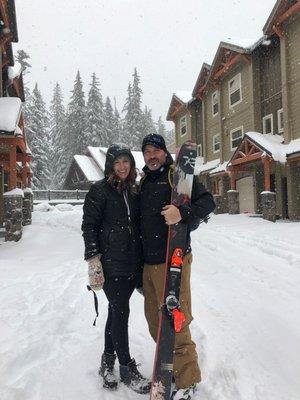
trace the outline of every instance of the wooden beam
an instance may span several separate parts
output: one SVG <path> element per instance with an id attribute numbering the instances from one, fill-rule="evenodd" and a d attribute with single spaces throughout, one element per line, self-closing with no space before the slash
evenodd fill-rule
<path id="1" fill-rule="evenodd" d="M 279 38 L 283 38 L 284 36 L 284 31 L 282 27 L 280 26 L 276 26 L 274 25 L 272 29 L 273 29 L 273 30 L 277 35 Z"/>
<path id="2" fill-rule="evenodd" d="M 16 148 L 14 147 L 10 149 L 9 168 L 9 190 L 15 189 L 17 185 L 17 180 L 16 161 Z"/>
<path id="3" fill-rule="evenodd" d="M 286 20 L 292 15 L 299 10 L 300 10 L 300 0 L 296 0 L 298 1 L 293 5 L 290 8 L 277 18 L 276 25 L 278 25 L 285 21 Z"/>
<path id="4" fill-rule="evenodd" d="M 269 157 L 263 157 L 262 159 L 264 170 L 264 190 L 266 191 L 270 191 L 271 187 L 270 174 L 270 161 Z"/>
<path id="5" fill-rule="evenodd" d="M 243 54 L 242 53 L 241 57 L 249 66 L 251 63 L 251 57 L 249 55 Z"/>
<path id="6" fill-rule="evenodd" d="M 213 78 L 216 82 L 220 76 L 224 73 L 233 65 L 240 59 L 242 54 L 236 54 L 236 55 L 230 58 L 223 67 L 216 72 L 213 77 Z"/>
<path id="7" fill-rule="evenodd" d="M 242 158 L 239 158 L 231 161 L 231 164 L 234 165 L 239 165 L 244 163 L 249 162 L 260 159 L 263 153 L 262 151 L 255 153 Z"/>
<path id="8" fill-rule="evenodd" d="M 10 25 L 9 22 L 9 18 L 8 14 L 7 9 L 3 1 L 1 0 L 0 1 L 0 8 L 1 14 L 4 24 L 5 28 L 9 29 Z"/>
<path id="9" fill-rule="evenodd" d="M 231 190 L 236 190 L 236 172 L 233 168 L 229 171 L 230 181 L 230 186 Z"/>
<path id="10" fill-rule="evenodd" d="M 180 111 L 181 111 L 185 108 L 182 104 L 181 106 L 176 108 L 174 112 L 171 114 L 171 118 L 174 118 L 176 114 Z"/>

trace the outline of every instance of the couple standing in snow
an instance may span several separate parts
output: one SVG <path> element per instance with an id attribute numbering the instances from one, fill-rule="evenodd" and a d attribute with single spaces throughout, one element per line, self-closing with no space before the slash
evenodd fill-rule
<path id="1" fill-rule="evenodd" d="M 108 300 L 108 314 L 105 330 L 105 342 L 99 372 L 103 379 L 104 387 L 114 390 L 119 384 L 114 372 L 114 365 L 117 356 L 119 363 L 120 380 L 137 393 L 149 393 L 151 384 L 140 372 L 135 361 L 130 355 L 128 335 L 129 301 L 135 288 L 145 296 L 145 314 L 151 336 L 156 340 L 158 328 L 160 303 L 163 289 L 168 226 L 180 222 L 187 224 L 189 233 L 197 221 L 204 218 L 216 207 L 211 195 L 194 177 L 191 207 L 183 206 L 177 208 L 171 204 L 171 177 L 173 160 L 166 147 L 163 137 L 156 134 L 150 134 L 144 138 L 142 148 L 145 164 L 144 171 L 145 175 L 137 187 L 135 161 L 129 148 L 123 145 L 111 145 L 107 151 L 105 167 L 105 178 L 91 186 L 84 203 L 82 228 L 85 245 L 85 258 L 88 263 L 90 287 L 95 290 L 103 289 Z M 186 317 L 185 323 L 180 333 L 176 333 L 174 360 L 174 399 L 191 399 L 197 383 L 201 380 L 200 370 L 197 361 L 197 354 L 190 334 L 189 325 L 192 319 L 191 310 L 190 273 L 192 258 L 190 243 L 190 235 L 188 234 L 183 265 L 180 298 L 180 306 Z"/>

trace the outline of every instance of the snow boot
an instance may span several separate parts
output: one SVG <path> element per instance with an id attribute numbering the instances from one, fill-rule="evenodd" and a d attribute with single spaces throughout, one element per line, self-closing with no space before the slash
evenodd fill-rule
<path id="1" fill-rule="evenodd" d="M 173 391 L 171 399 L 174 400 L 192 400 L 194 394 L 196 390 L 196 384 L 193 384 L 188 387 L 183 389 L 177 389 L 174 391 Z"/>
<path id="2" fill-rule="evenodd" d="M 151 383 L 145 378 L 142 375 L 137 369 L 137 365 L 134 359 L 133 359 L 126 365 L 120 365 L 120 379 L 123 383 L 134 391 L 140 394 L 146 394 L 150 392 Z"/>
<path id="3" fill-rule="evenodd" d="M 118 386 L 118 381 L 114 373 L 114 366 L 116 358 L 116 354 L 103 353 L 101 359 L 101 365 L 99 370 L 99 374 L 103 379 L 103 387 L 112 390 L 116 390 Z"/>

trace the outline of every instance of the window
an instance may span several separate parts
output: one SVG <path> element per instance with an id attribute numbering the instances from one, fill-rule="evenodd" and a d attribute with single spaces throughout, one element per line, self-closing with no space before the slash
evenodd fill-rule
<path id="1" fill-rule="evenodd" d="M 243 126 L 240 127 L 230 131 L 231 147 L 231 151 L 236 149 L 240 143 L 241 140 L 243 136 Z"/>
<path id="2" fill-rule="evenodd" d="M 219 108 L 219 96 L 218 91 L 214 91 L 216 92 L 212 93 L 212 115 L 215 116 L 218 114 Z"/>
<path id="3" fill-rule="evenodd" d="M 263 133 L 266 134 L 273 134 L 273 114 L 269 114 L 269 115 L 263 117 Z"/>
<path id="4" fill-rule="evenodd" d="M 202 157 L 202 144 L 198 144 L 197 147 L 197 156 Z"/>
<path id="5" fill-rule="evenodd" d="M 230 107 L 232 107 L 236 105 L 242 101 L 241 82 L 241 72 L 234 77 L 234 78 L 230 80 L 228 84 L 229 86 L 229 103 Z"/>
<path id="6" fill-rule="evenodd" d="M 220 134 L 218 134 L 213 136 L 213 152 L 216 153 L 220 151 Z"/>
<path id="7" fill-rule="evenodd" d="M 277 112 L 278 129 L 278 133 L 283 133 L 284 129 L 284 124 L 283 113 L 283 109 L 279 109 Z"/>
<path id="8" fill-rule="evenodd" d="M 180 118 L 180 135 L 183 136 L 186 134 L 187 130 L 187 126 L 186 115 Z"/>

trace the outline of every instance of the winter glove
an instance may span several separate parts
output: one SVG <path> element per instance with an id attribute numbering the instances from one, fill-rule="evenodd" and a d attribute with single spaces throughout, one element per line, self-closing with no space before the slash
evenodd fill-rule
<path id="1" fill-rule="evenodd" d="M 100 260 L 100 255 L 97 255 L 87 260 L 88 264 L 89 285 L 93 291 L 101 290 L 105 281 L 103 271 L 102 264 Z"/>

